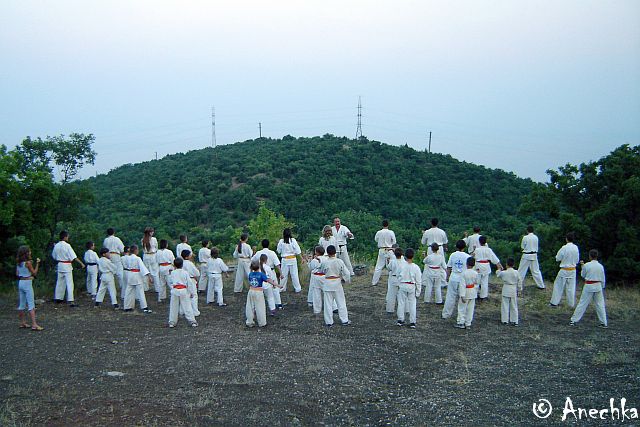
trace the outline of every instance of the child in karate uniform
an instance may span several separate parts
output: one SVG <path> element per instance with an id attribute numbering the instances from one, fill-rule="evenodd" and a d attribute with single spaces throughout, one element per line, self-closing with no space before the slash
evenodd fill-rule
<path id="1" fill-rule="evenodd" d="M 388 277 L 386 300 L 386 312 L 390 314 L 395 314 L 400 277 L 400 273 L 405 263 L 403 250 L 397 246 L 391 251 L 387 251 L 388 260 L 387 267 L 389 272 Z"/>
<path id="2" fill-rule="evenodd" d="M 469 256 L 464 250 L 466 245 L 463 240 L 458 240 L 456 243 L 456 247 L 457 251 L 451 254 L 447 263 L 448 287 L 442 314 L 442 319 L 448 319 L 452 315 L 460 296 L 459 293 L 459 285 L 462 279 L 462 275 L 466 268 L 466 262 Z"/>
<path id="3" fill-rule="evenodd" d="M 209 259 L 211 258 L 211 251 L 209 248 L 209 240 L 203 240 L 201 249 L 199 251 L 198 256 L 200 275 L 200 279 L 198 283 L 198 292 L 202 293 L 207 289 L 209 282 L 209 277 L 207 268 Z"/>
<path id="4" fill-rule="evenodd" d="M 308 265 L 311 272 L 309 290 L 314 314 L 320 314 L 322 311 L 322 301 L 323 297 L 322 293 L 323 283 L 325 275 L 324 272 L 320 271 L 320 266 L 325 257 L 325 251 L 323 247 L 318 245 L 314 250 L 314 257 L 309 261 Z"/>
<path id="5" fill-rule="evenodd" d="M 440 252 L 438 243 L 433 242 L 430 248 L 432 252 L 423 259 L 424 266 L 424 270 L 422 279 L 425 286 L 424 303 L 431 303 L 432 299 L 432 288 L 435 292 L 435 304 L 442 304 L 442 289 L 441 285 L 442 279 L 442 274 L 447 268 L 444 257 Z"/>
<path id="6" fill-rule="evenodd" d="M 262 249 L 256 252 L 251 259 L 252 262 L 256 261 L 260 262 L 261 255 L 266 255 L 268 259 L 267 265 L 270 267 L 272 276 L 270 278 L 277 285 L 273 287 L 272 292 L 276 308 L 280 310 L 284 309 L 281 300 L 277 278 L 280 273 L 280 261 L 275 252 L 269 249 L 269 245 L 270 243 L 268 239 L 263 239 L 261 242 Z"/>
<path id="7" fill-rule="evenodd" d="M 207 263 L 207 268 L 209 276 L 209 286 L 207 292 L 207 304 L 210 304 L 214 303 L 214 292 L 215 294 L 215 299 L 219 307 L 225 307 L 228 305 L 224 303 L 223 296 L 223 286 L 222 273 L 226 273 L 229 269 L 221 258 L 219 258 L 219 249 L 215 247 L 210 250 L 210 257 Z"/>
<path id="8" fill-rule="evenodd" d="M 252 261 L 251 266 L 251 271 L 248 276 L 250 286 L 246 303 L 246 323 L 247 327 L 255 327 L 255 320 L 257 320 L 258 326 L 262 327 L 266 326 L 266 315 L 265 300 L 263 292 L 263 285 L 268 282 L 272 282 L 266 274 L 261 271 L 259 262 Z"/>
<path id="9" fill-rule="evenodd" d="M 472 257 L 468 257 L 466 261 L 466 269 L 462 274 L 461 280 L 458 285 L 459 300 L 458 305 L 458 314 L 456 328 L 465 329 L 470 329 L 473 319 L 476 298 L 477 298 L 478 273 L 473 268 L 475 265 L 475 259 Z"/>
<path id="10" fill-rule="evenodd" d="M 416 298 L 420 295 L 422 284 L 422 273 L 419 267 L 413 261 L 415 252 L 412 248 L 408 248 L 405 252 L 405 261 L 400 272 L 397 299 L 398 300 L 397 313 L 398 318 L 397 325 L 402 327 L 405 323 L 405 312 L 409 311 L 409 327 L 415 330 L 417 321 L 416 304 Z"/>
<path id="11" fill-rule="evenodd" d="M 170 281 L 170 275 L 173 268 L 173 263 L 175 259 L 173 252 L 168 249 L 168 241 L 164 239 L 160 241 L 160 248 L 157 252 L 156 259 L 159 269 L 158 273 L 159 283 L 157 287 L 158 293 L 158 302 L 163 302 L 167 297 L 167 288 L 171 292 Z"/>
<path id="12" fill-rule="evenodd" d="M 200 315 L 198 307 L 198 302 L 197 283 L 200 273 L 198 269 L 191 260 L 192 252 L 187 249 L 183 249 L 181 254 L 183 261 L 183 269 L 190 275 L 189 286 L 189 291 L 192 308 L 193 313 L 196 317 Z"/>
<path id="13" fill-rule="evenodd" d="M 119 305 L 118 304 L 117 295 L 115 285 L 115 276 L 117 273 L 117 269 L 110 259 L 111 255 L 108 248 L 102 248 L 100 251 L 100 257 L 98 261 L 98 267 L 101 277 L 100 285 L 95 300 L 95 306 L 98 307 L 103 302 L 105 294 L 108 290 L 110 299 L 114 309 L 118 309 Z"/>
<path id="14" fill-rule="evenodd" d="M 274 296 L 275 292 L 274 288 L 278 286 L 276 281 L 276 277 L 274 272 L 269 266 L 269 259 L 267 255 L 263 253 L 260 256 L 259 262 L 260 266 L 260 271 L 266 275 L 271 281 L 264 282 L 262 285 L 264 296 L 266 300 L 270 316 L 276 316 L 276 301 Z"/>
<path id="15" fill-rule="evenodd" d="M 135 244 L 129 248 L 130 254 L 122 258 L 123 266 L 124 267 L 127 287 L 125 298 L 124 311 L 132 311 L 135 306 L 135 299 L 139 301 L 140 307 L 144 313 L 152 313 L 152 311 L 148 308 L 144 291 L 144 280 L 153 280 L 148 269 L 147 269 L 142 260 L 138 256 L 138 248 Z"/>
<path id="16" fill-rule="evenodd" d="M 143 261 L 145 265 L 150 272 L 152 278 L 156 293 L 158 293 L 159 279 L 159 269 L 157 259 L 156 257 L 158 249 L 158 243 L 156 237 L 154 237 L 155 231 L 153 227 L 146 227 L 144 231 L 144 235 L 141 242 L 143 253 Z M 146 286 L 145 286 L 145 291 L 150 289 Z"/>
<path id="17" fill-rule="evenodd" d="M 97 291 L 98 281 L 98 256 L 94 250 L 95 246 L 94 242 L 90 241 L 86 243 L 87 250 L 84 255 L 84 263 L 86 266 L 86 283 L 87 291 L 92 297 L 95 301 Z"/>
<path id="18" fill-rule="evenodd" d="M 190 253 L 194 253 L 191 247 L 188 243 L 188 240 L 186 235 L 180 235 L 179 238 L 180 242 L 176 246 L 176 257 L 180 257 L 183 251 L 187 249 Z"/>
<path id="19" fill-rule="evenodd" d="M 298 261 L 298 257 L 301 253 L 301 250 L 295 238 L 292 237 L 291 229 L 287 228 L 283 230 L 283 238 L 278 242 L 277 251 L 280 255 L 282 260 L 281 278 L 280 285 L 282 290 L 286 291 L 289 273 L 291 277 L 295 293 L 301 292 L 301 286 L 299 280 L 297 261 Z"/>
<path id="20" fill-rule="evenodd" d="M 479 236 L 479 246 L 476 247 L 473 255 L 476 261 L 475 268 L 479 276 L 480 292 L 479 297 L 481 301 L 488 298 L 489 290 L 488 280 L 491 273 L 491 268 L 490 264 L 492 263 L 497 266 L 498 270 L 502 270 L 502 266 L 498 258 L 493 251 L 486 245 L 487 241 L 486 236 Z"/>
<path id="21" fill-rule="evenodd" d="M 175 268 L 170 274 L 170 284 L 171 288 L 169 319 L 168 325 L 171 329 L 176 326 L 178 319 L 178 313 L 183 312 L 185 317 L 192 327 L 197 327 L 198 325 L 192 310 L 191 297 L 189 292 L 189 288 L 194 289 L 190 285 L 191 279 L 189 273 L 183 269 L 183 258 L 175 258 L 174 263 Z"/>
<path id="22" fill-rule="evenodd" d="M 250 271 L 251 257 L 253 256 L 253 252 L 251 248 L 247 243 L 249 237 L 247 233 L 243 233 L 240 237 L 239 242 L 234 251 L 233 258 L 237 259 L 237 264 L 234 287 L 234 292 L 239 293 L 243 291 L 244 282 L 247 278 Z"/>
<path id="23" fill-rule="evenodd" d="M 325 325 L 329 327 L 333 326 L 333 303 L 336 302 L 338 310 L 339 317 L 343 326 L 347 326 L 351 324 L 349 320 L 342 282 L 350 283 L 351 275 L 344 262 L 340 259 L 336 257 L 336 248 L 331 245 L 327 248 L 327 253 L 328 257 L 322 261 L 318 271 L 325 273 L 324 289 L 323 287 L 324 297 L 324 317 Z"/>
<path id="24" fill-rule="evenodd" d="M 512 324 L 515 326 L 519 326 L 519 319 L 517 297 L 518 291 L 522 291 L 523 286 L 521 277 L 518 271 L 514 269 L 515 262 L 514 258 L 511 257 L 507 259 L 507 269 L 503 270 L 499 269 L 495 274 L 503 281 L 501 311 L 501 320 L 503 324 Z"/>

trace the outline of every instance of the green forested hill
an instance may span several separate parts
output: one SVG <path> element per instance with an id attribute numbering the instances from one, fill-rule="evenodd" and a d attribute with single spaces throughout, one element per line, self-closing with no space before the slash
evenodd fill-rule
<path id="1" fill-rule="evenodd" d="M 417 247 L 422 230 L 433 216 L 440 218 L 442 228 L 448 232 L 451 240 L 461 237 L 462 232 L 477 224 L 492 238 L 491 247 L 501 247 L 506 257 L 516 251 L 527 219 L 515 217 L 524 196 L 530 192 L 533 183 L 509 173 L 459 161 L 447 155 L 431 154 L 403 146 L 399 147 L 366 140 L 357 141 L 326 135 L 310 138 L 259 139 L 168 156 L 163 159 L 119 167 L 106 174 L 88 180 L 95 193 L 95 203 L 85 211 L 87 228 L 81 235 L 98 233 L 99 238 L 107 226 L 115 226 L 123 240 L 138 242 L 145 226 L 155 226 L 158 237 L 175 240 L 180 233 L 188 233 L 192 243 L 206 237 L 224 249 L 233 243 L 233 237 L 256 213 L 260 202 L 295 223 L 297 237 L 310 248 L 317 240 L 322 227 L 338 214 L 357 236 L 350 247 L 362 257 L 375 250 L 373 236 L 383 218 L 389 219 L 401 245 Z"/>

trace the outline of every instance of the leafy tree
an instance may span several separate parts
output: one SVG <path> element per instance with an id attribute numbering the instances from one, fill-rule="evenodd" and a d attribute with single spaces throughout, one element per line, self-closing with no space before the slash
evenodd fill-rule
<path id="1" fill-rule="evenodd" d="M 269 239 L 271 245 L 271 249 L 275 250 L 277 243 L 282 237 L 282 233 L 285 228 L 294 228 L 295 224 L 287 220 L 284 215 L 275 213 L 266 207 L 264 203 L 261 203 L 259 207 L 257 216 L 247 223 L 247 229 L 250 235 L 251 241 L 252 244 L 257 245 L 263 239 Z M 239 238 L 239 233 L 237 237 Z"/>

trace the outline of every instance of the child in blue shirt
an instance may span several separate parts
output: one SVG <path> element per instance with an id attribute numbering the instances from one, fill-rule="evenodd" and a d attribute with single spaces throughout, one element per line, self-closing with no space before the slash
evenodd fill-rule
<path id="1" fill-rule="evenodd" d="M 273 285 L 273 281 L 264 273 L 260 271 L 260 263 L 254 260 L 251 264 L 251 270 L 248 275 L 250 287 L 247 297 L 246 308 L 246 327 L 254 327 L 256 317 L 259 328 L 266 326 L 266 312 L 265 299 L 263 291 L 263 283 L 267 282 Z"/>

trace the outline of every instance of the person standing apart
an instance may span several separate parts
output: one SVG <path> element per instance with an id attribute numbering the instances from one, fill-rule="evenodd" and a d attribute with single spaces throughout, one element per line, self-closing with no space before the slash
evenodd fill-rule
<path id="1" fill-rule="evenodd" d="M 245 280 L 248 280 L 248 276 L 250 272 L 251 257 L 253 256 L 253 251 L 247 242 L 249 235 L 243 232 L 233 254 L 233 258 L 237 259 L 237 264 L 235 276 L 234 289 L 234 293 L 241 293 L 243 290 Z"/>
<path id="2" fill-rule="evenodd" d="M 124 252 L 124 245 L 121 239 L 115 236 L 115 229 L 110 227 L 106 231 L 107 236 L 103 242 L 103 247 L 109 248 L 111 262 L 115 265 L 117 271 L 115 276 L 118 281 L 118 285 L 121 291 L 121 298 L 124 298 L 124 294 L 126 287 L 124 283 L 124 279 L 123 266 L 121 261 L 121 257 Z"/>
<path id="3" fill-rule="evenodd" d="M 528 270 L 530 267 L 533 279 L 538 289 L 545 289 L 545 285 L 543 279 L 539 266 L 537 255 L 538 251 L 539 243 L 538 237 L 533 233 L 534 229 L 530 224 L 527 228 L 527 234 L 522 239 L 521 243 L 522 255 L 518 269 L 518 273 L 520 274 L 523 285 Z"/>
<path id="4" fill-rule="evenodd" d="M 86 251 L 83 257 L 86 268 L 86 287 L 87 291 L 91 296 L 94 301 L 96 296 L 97 291 L 98 279 L 98 256 L 95 251 L 95 245 L 93 241 L 88 241 L 86 244 Z"/>
<path id="5" fill-rule="evenodd" d="M 301 293 L 301 286 L 299 281 L 298 268 L 297 264 L 298 258 L 301 254 L 301 249 L 296 240 L 292 235 L 291 229 L 285 228 L 283 231 L 283 238 L 277 243 L 277 251 L 281 257 L 282 267 L 280 287 L 286 292 L 287 288 L 288 276 L 291 275 L 292 283 L 296 293 Z"/>
<path id="6" fill-rule="evenodd" d="M 376 286 L 378 283 L 383 269 L 386 265 L 388 258 L 389 260 L 388 252 L 392 250 L 393 245 L 396 244 L 396 237 L 394 232 L 389 229 L 389 222 L 385 219 L 382 223 L 382 229 L 376 232 L 374 239 L 378 247 L 378 254 L 372 280 L 372 286 Z"/>
<path id="7" fill-rule="evenodd" d="M 438 227 L 439 221 L 437 218 L 431 218 L 431 223 L 432 227 L 424 231 L 421 240 L 422 245 L 428 245 L 427 254 L 428 256 L 431 252 L 431 246 L 433 243 L 437 243 L 443 256 L 446 256 L 446 252 L 448 251 L 448 239 L 446 234 L 443 230 Z"/>
<path id="8" fill-rule="evenodd" d="M 337 257 L 343 261 L 349 272 L 352 277 L 354 274 L 353 268 L 350 260 L 347 248 L 347 239 L 353 239 L 354 236 L 349 229 L 345 226 L 341 224 L 340 218 L 336 217 L 334 220 L 334 225 L 332 228 L 332 235 L 335 237 L 337 246 L 336 247 L 337 253 Z"/>
<path id="9" fill-rule="evenodd" d="M 606 285 L 605 280 L 605 274 L 604 267 L 598 261 L 598 250 L 592 249 L 589 253 L 590 260 L 587 264 L 581 261 L 582 267 L 581 275 L 585 281 L 579 302 L 571 318 L 570 326 L 574 326 L 580 321 L 592 299 L 595 300 L 596 313 L 600 323 L 599 326 L 606 329 L 608 325 L 603 291 Z"/>
<path id="10" fill-rule="evenodd" d="M 575 306 L 576 269 L 576 267 L 579 262 L 579 249 L 573 242 L 575 237 L 574 233 L 570 232 L 565 236 L 566 244 L 557 252 L 556 259 L 560 264 L 560 268 L 555 280 L 551 300 L 549 305 L 552 307 L 557 307 L 561 301 L 563 293 L 566 293 L 567 304 L 572 308 Z"/>
<path id="11" fill-rule="evenodd" d="M 156 257 L 158 249 L 158 244 L 157 240 L 154 236 L 155 232 L 154 228 L 150 227 L 146 227 L 144 231 L 144 235 L 141 241 L 143 252 L 143 261 L 150 273 L 155 287 L 155 292 L 159 293 L 159 266 Z M 144 289 L 145 291 L 149 290 L 148 282 L 145 281 Z"/>
<path id="12" fill-rule="evenodd" d="M 16 259 L 17 264 L 16 269 L 16 274 L 18 281 L 18 289 L 19 299 L 18 312 L 20 323 L 20 328 L 24 329 L 31 328 L 32 331 L 42 331 L 44 328 L 37 324 L 36 319 L 34 294 L 32 283 L 38 273 L 40 259 L 37 257 L 34 269 L 31 256 L 31 249 L 27 246 L 19 246 Z M 30 325 L 26 323 L 25 310 L 29 312 L 31 323 Z"/>
<path id="13" fill-rule="evenodd" d="M 60 232 L 59 240 L 54 247 L 52 253 L 52 257 L 57 263 L 57 278 L 54 296 L 54 302 L 58 303 L 62 303 L 66 293 L 66 297 L 70 307 L 78 307 L 74 300 L 74 287 L 72 262 L 75 261 L 80 264 L 81 268 L 85 268 L 84 263 L 77 257 L 69 242 L 69 233 L 64 230 Z"/>
<path id="14" fill-rule="evenodd" d="M 209 248 L 209 241 L 205 239 L 201 242 L 202 246 L 198 253 L 198 257 L 200 274 L 200 279 L 198 283 L 198 293 L 203 293 L 207 290 L 209 277 L 208 274 L 208 261 L 211 257 L 211 251 Z"/>

